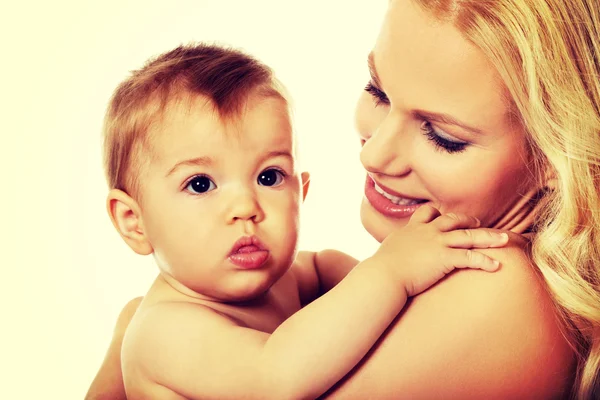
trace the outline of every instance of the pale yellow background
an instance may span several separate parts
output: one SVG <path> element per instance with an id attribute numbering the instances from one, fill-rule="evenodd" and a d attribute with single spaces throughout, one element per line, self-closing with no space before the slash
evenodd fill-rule
<path id="1" fill-rule="evenodd" d="M 1 127 L 0 157 L 2 222 L 0 232 L 1 288 L 0 399 L 81 399 L 103 357 L 117 313 L 128 299 L 143 294 L 156 272 L 152 257 L 140 257 L 129 250 L 117 235 L 106 216 L 104 202 L 106 191 L 100 156 L 100 129 L 105 105 L 114 87 L 130 70 L 139 67 L 148 57 L 192 40 L 215 41 L 247 50 L 272 66 L 293 95 L 304 165 L 312 174 L 311 189 L 303 211 L 301 247 L 307 249 L 338 248 L 362 259 L 376 249 L 376 243 L 362 230 L 358 213 L 364 177 L 358 158 L 359 147 L 353 124 L 353 106 L 368 77 L 365 59 L 373 43 L 387 2 L 383 0 L 225 1 L 107 1 L 101 2 L 60 0 L 51 2 L 13 2 L 3 8 L 0 26 L 1 61 L 0 65 Z"/>

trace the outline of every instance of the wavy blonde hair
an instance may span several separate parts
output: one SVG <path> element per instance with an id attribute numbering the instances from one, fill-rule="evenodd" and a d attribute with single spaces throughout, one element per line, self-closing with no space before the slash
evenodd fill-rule
<path id="1" fill-rule="evenodd" d="M 600 3 L 596 0 L 415 0 L 426 10 L 439 19 L 453 23 L 465 37 L 482 51 L 498 71 L 510 96 L 515 113 L 527 132 L 537 171 L 546 171 L 540 178 L 552 176 L 554 183 L 544 198 L 543 207 L 536 224 L 537 232 L 533 241 L 533 260 L 544 279 L 567 329 L 567 335 L 579 360 L 572 398 L 591 399 L 600 392 L 600 98 Z"/>

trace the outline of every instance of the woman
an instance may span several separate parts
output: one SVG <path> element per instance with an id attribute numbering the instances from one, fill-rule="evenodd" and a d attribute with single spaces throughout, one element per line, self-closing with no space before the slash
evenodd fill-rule
<path id="1" fill-rule="evenodd" d="M 503 264 L 502 270 L 491 275 L 460 271 L 414 299 L 366 359 L 328 394 L 333 398 L 441 398 L 464 399 L 567 398 L 592 399 L 600 393 L 600 231 L 600 37 L 600 7 L 595 0 L 521 0 L 459 1 L 391 0 L 379 37 L 368 60 L 372 77 L 358 103 L 356 117 L 362 147 L 361 160 L 367 172 L 361 215 L 364 227 L 379 241 L 405 224 L 418 203 L 428 202 L 443 212 L 465 212 L 482 220 L 482 225 L 513 231 L 511 247 L 485 251 Z M 120 390 L 118 351 L 122 331 L 136 305 L 127 305 L 105 363 L 90 391 L 90 395 Z"/>

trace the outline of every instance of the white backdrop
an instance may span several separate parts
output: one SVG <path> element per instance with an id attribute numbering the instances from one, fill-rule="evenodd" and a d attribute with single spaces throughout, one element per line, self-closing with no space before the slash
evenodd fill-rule
<path id="1" fill-rule="evenodd" d="M 131 298 L 143 294 L 157 272 L 151 257 L 140 257 L 129 250 L 115 232 L 104 210 L 106 190 L 100 158 L 100 129 L 105 106 L 113 89 L 129 70 L 140 67 L 146 59 L 182 43 L 199 40 L 228 44 L 248 51 L 270 65 L 292 93 L 304 167 L 312 174 L 311 189 L 303 210 L 300 248 L 309 249 L 337 248 L 361 259 L 373 252 L 377 244 L 362 229 L 358 215 L 364 177 L 358 158 L 359 147 L 353 124 L 353 107 L 368 78 L 366 58 L 376 36 L 387 1 L 307 0 L 151 1 L 131 0 L 92 2 L 58 0 L 51 2 L 16 3 L 3 7 L 0 35 L 2 58 L 0 65 L 1 136 L 0 157 L 2 224 L 0 242 L 2 265 L 0 360 L 2 370 L 1 399 L 81 399 L 103 358 L 118 311 Z"/>

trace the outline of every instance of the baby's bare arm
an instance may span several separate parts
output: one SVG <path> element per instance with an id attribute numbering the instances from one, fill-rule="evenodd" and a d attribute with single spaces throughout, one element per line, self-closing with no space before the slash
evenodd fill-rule
<path id="1" fill-rule="evenodd" d="M 336 285 L 357 265 L 359 261 L 348 255 L 340 251 L 327 249 L 316 253 L 304 251 L 300 252 L 297 257 L 291 270 L 296 279 L 302 306 L 305 306 L 323 294 L 327 292 Z"/>
<path id="2" fill-rule="evenodd" d="M 156 305 L 143 316 L 143 323 L 130 330 L 124 344 L 123 355 L 126 384 L 128 371 L 143 372 L 145 379 L 172 390 L 187 398 L 250 399 L 254 398 L 265 399 L 317 398 L 344 376 L 362 359 L 403 307 L 414 283 L 411 275 L 396 269 L 394 263 L 389 263 L 385 252 L 377 258 L 370 258 L 360 263 L 340 282 L 320 298 L 306 306 L 282 323 L 271 335 L 238 325 L 223 315 L 201 305 L 177 303 Z M 470 262 L 465 258 L 458 257 L 458 265 Z"/>
<path id="3" fill-rule="evenodd" d="M 315 259 L 315 266 L 320 282 L 320 292 L 325 293 L 338 284 L 359 262 L 359 261 L 345 253 L 335 250 L 324 250 L 316 254 Z"/>
<path id="4" fill-rule="evenodd" d="M 316 398 L 344 376 L 367 352 L 405 303 L 407 294 L 380 269 L 370 268 L 367 261 L 362 268 L 357 268 L 339 285 L 317 301 L 312 303 L 288 319 L 270 335 L 266 333 L 238 326 L 232 321 L 206 307 L 195 304 L 165 304 L 154 306 L 128 334 L 123 350 L 124 370 L 127 382 L 128 371 L 145 371 L 145 378 L 189 398 L 217 398 L 221 399 L 256 398 Z M 371 285 L 363 285 L 366 279 Z"/>
<path id="5" fill-rule="evenodd" d="M 319 277 L 315 268 L 315 260 L 317 252 L 301 251 L 297 255 L 295 260 L 290 269 L 291 274 L 294 276 L 297 284 L 299 297 L 301 302 L 301 306 L 303 307 L 319 297 Z"/>
<path id="6" fill-rule="evenodd" d="M 121 348 L 124 334 L 143 297 L 138 297 L 128 302 L 121 312 L 118 318 L 110 345 L 104 360 L 89 389 L 85 399 L 88 400 L 126 400 L 121 369 Z"/>

